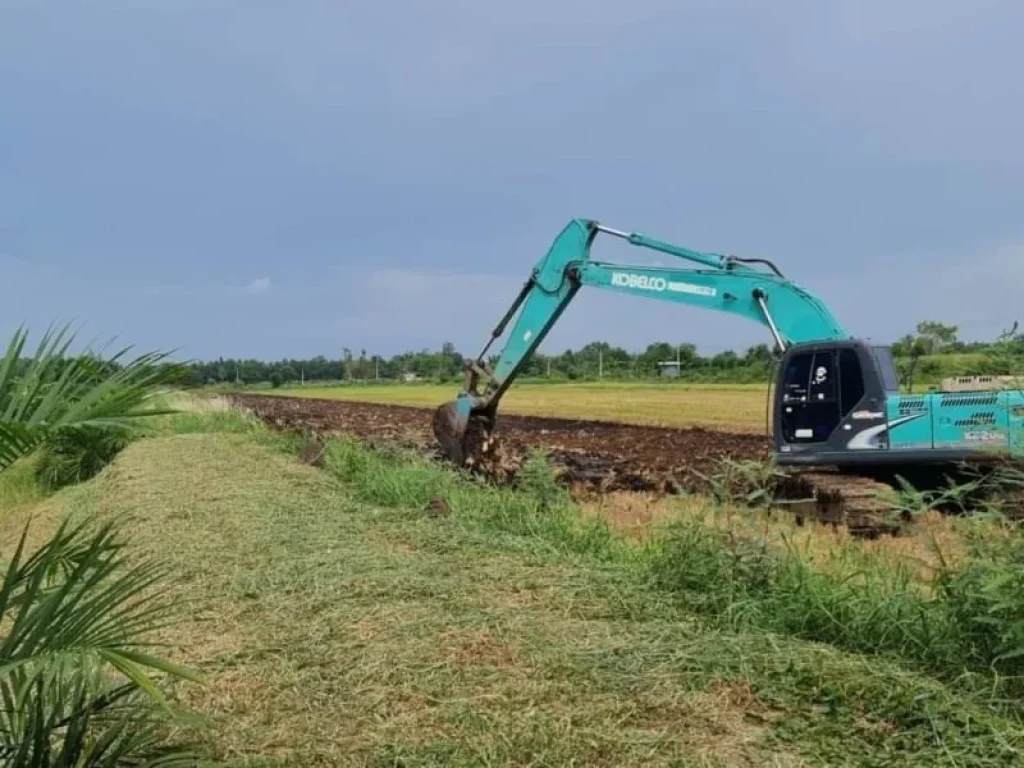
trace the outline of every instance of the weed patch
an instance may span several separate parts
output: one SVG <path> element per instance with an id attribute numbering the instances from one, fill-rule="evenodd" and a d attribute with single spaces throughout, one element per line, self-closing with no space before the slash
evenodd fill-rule
<path id="1" fill-rule="evenodd" d="M 937 589 L 956 635 L 954 644 L 962 664 L 975 668 L 986 668 L 1015 682 L 1014 690 L 1024 689 L 1024 575 L 1024 539 L 1018 535 L 1004 538 L 978 538 L 973 541 L 971 555 L 962 569 L 945 569 L 938 578 Z"/>
<path id="2" fill-rule="evenodd" d="M 719 526 L 698 517 L 668 525 L 659 535 L 639 544 L 615 535 L 603 519 L 585 518 L 554 481 L 541 455 L 532 457 L 514 488 L 496 488 L 410 453 L 374 450 L 356 441 L 340 440 L 328 444 L 326 467 L 367 502 L 388 507 L 423 509 L 434 499 L 443 499 L 458 524 L 479 530 L 493 546 L 574 555 L 617 566 L 626 566 L 646 583 L 692 610 L 736 631 L 768 631 L 829 644 L 853 652 L 890 656 L 935 673 L 947 680 L 993 687 L 999 695 L 1023 692 L 1024 653 L 1024 607 L 1024 546 L 1019 535 L 1006 529 L 992 540 L 987 526 L 969 551 L 949 563 L 936 551 L 937 564 L 923 580 L 919 562 L 895 559 L 859 541 L 838 541 L 830 552 L 807 552 L 789 538 L 760 536 L 748 525 Z M 735 470 L 743 481 L 761 486 L 762 474 L 742 467 Z"/>
<path id="3" fill-rule="evenodd" d="M 927 589 L 916 576 L 913 564 L 892 563 L 873 553 L 844 548 L 824 570 L 794 548 L 782 547 L 757 538 L 692 522 L 678 525 L 650 549 L 649 570 L 654 584 L 677 595 L 686 607 L 714 617 L 735 629 L 762 628 L 865 653 L 893 655 L 928 669 L 949 680 L 964 680 L 964 674 L 996 673 L 982 683 L 1016 696 L 1024 690 L 1024 554 L 1020 536 L 978 539 L 969 555 L 957 567 L 941 565 Z"/>
<path id="4" fill-rule="evenodd" d="M 504 538 L 504 545 L 540 552 L 580 555 L 607 561 L 625 550 L 625 546 L 613 533 L 604 520 L 585 519 L 553 477 L 543 457 L 535 455 L 524 466 L 516 488 L 495 487 L 440 466 L 413 453 L 394 449 L 371 449 L 355 440 L 335 439 L 327 443 L 324 458 L 325 468 L 348 485 L 361 501 L 388 507 L 426 510 L 434 499 L 443 499 L 448 510 L 462 523 L 476 526 Z"/>

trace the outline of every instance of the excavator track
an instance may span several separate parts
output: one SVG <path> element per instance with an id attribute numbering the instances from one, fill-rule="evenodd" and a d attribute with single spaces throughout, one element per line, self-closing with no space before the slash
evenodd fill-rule
<path id="1" fill-rule="evenodd" d="M 780 483 L 778 500 L 788 507 L 799 520 L 814 519 L 824 523 L 844 525 L 853 533 L 859 535 L 874 535 L 898 529 L 898 520 L 893 519 L 893 508 L 885 501 L 892 493 L 892 487 L 887 483 L 865 476 L 845 473 L 835 470 L 817 468 L 813 470 L 788 471 Z"/>

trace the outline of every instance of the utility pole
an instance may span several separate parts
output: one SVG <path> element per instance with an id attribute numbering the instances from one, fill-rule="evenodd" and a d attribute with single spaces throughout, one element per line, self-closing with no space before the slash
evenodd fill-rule
<path id="1" fill-rule="evenodd" d="M 547 377 L 550 378 L 551 374 L 551 361 L 550 356 L 547 360 Z"/>
<path id="2" fill-rule="evenodd" d="M 300 368 L 300 386 L 304 386 L 304 368 Z"/>
<path id="3" fill-rule="evenodd" d="M 599 349 L 599 378 L 603 378 L 603 350 Z"/>
<path id="4" fill-rule="evenodd" d="M 375 356 L 375 380 L 379 380 L 380 377 L 379 372 L 379 366 L 380 360 L 379 356 Z"/>

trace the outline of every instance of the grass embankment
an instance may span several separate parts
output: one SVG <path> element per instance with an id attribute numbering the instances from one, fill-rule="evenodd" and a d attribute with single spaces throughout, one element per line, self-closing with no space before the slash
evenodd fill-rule
<path id="1" fill-rule="evenodd" d="M 764 385 L 720 384 L 695 384 L 629 381 L 624 382 L 552 383 L 516 383 L 502 399 L 502 412 L 547 417 L 609 420 L 668 427 L 702 426 L 741 431 L 763 431 L 765 426 L 767 391 Z M 455 397 L 458 385 L 416 384 L 354 385 L 335 387 L 294 387 L 262 391 L 261 393 L 378 403 L 408 405 L 434 408 Z"/>
<path id="2" fill-rule="evenodd" d="M 840 558 L 793 558 L 754 535 L 770 522 L 750 520 L 730 534 L 694 513 L 636 543 L 597 519 L 586 520 L 534 463 L 521 490 L 487 488 L 400 453 L 378 453 L 342 440 L 328 445 L 325 471 L 297 464 L 287 445 L 228 411 L 168 421 L 169 435 L 132 444 L 100 477 L 32 505 L 5 509 L 5 542 L 31 513 L 43 529 L 65 513 L 127 516 L 136 546 L 159 555 L 176 574 L 171 597 L 185 610 L 185 622 L 167 631 L 177 658 L 201 669 L 212 686 L 181 688 L 181 699 L 212 719 L 189 732 L 211 756 L 252 764 L 481 765 L 582 765 L 1017 764 L 1024 748 L 1024 729 L 1012 687 L 983 672 L 985 651 L 957 631 L 957 621 L 933 588 L 844 540 Z M 446 500 L 435 517 L 425 510 L 434 498 Z"/>

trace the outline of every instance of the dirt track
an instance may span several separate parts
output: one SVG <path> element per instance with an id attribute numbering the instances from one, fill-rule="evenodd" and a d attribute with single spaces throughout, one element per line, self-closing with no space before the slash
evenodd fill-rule
<path id="1" fill-rule="evenodd" d="M 605 422 L 529 417 L 504 414 L 499 417 L 497 433 L 506 456 L 514 467 L 530 446 L 546 449 L 556 465 L 566 470 L 567 480 L 602 490 L 703 490 L 707 484 L 703 476 L 713 472 L 719 459 L 765 459 L 769 454 L 769 443 L 764 435 L 727 433 L 698 428 L 672 429 Z M 434 450 L 434 441 L 430 431 L 431 410 L 414 407 L 286 397 L 241 394 L 230 398 L 278 428 L 307 429 L 320 434 L 350 433 L 366 440 L 387 442 Z"/>

